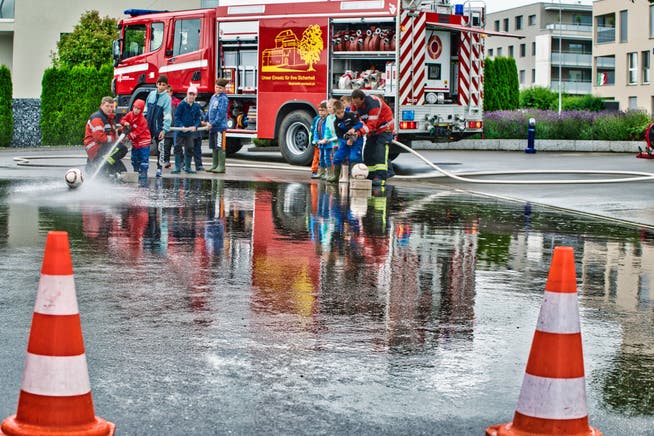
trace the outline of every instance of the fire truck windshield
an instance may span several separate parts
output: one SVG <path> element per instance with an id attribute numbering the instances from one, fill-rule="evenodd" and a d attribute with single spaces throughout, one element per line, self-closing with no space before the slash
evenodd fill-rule
<path id="1" fill-rule="evenodd" d="M 123 47 L 122 59 L 125 59 L 143 54 L 145 50 L 146 26 L 142 24 L 136 25 L 126 27 L 124 32 Z"/>

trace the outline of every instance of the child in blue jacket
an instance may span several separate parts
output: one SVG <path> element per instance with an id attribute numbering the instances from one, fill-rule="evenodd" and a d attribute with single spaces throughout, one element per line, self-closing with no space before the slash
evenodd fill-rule
<path id="1" fill-rule="evenodd" d="M 327 180 L 331 182 L 337 182 L 341 172 L 341 168 L 345 161 L 350 165 L 357 163 L 362 162 L 363 137 L 358 136 L 348 137 L 346 134 L 351 128 L 358 129 L 364 126 L 355 114 L 346 110 L 345 104 L 339 100 L 333 103 L 335 113 L 334 130 L 339 142 L 339 147 L 334 155 L 333 164 L 335 169 L 331 177 Z"/>
<path id="2" fill-rule="evenodd" d="M 318 110 L 318 115 L 314 118 L 312 132 L 312 143 L 319 148 L 320 152 L 319 168 L 323 170 L 325 175 L 324 179 L 331 177 L 334 172 L 334 168 L 332 162 L 333 144 L 338 140 L 334 134 L 333 127 L 328 121 L 327 100 L 320 103 Z"/>

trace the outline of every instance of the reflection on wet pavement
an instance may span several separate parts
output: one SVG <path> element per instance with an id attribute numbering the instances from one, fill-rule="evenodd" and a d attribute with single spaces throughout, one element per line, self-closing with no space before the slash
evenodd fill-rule
<path id="1" fill-rule="evenodd" d="M 303 434 L 423 434 L 438 428 L 453 434 L 479 434 L 490 424 L 511 420 L 554 246 L 571 245 L 576 255 L 591 423 L 608 434 L 654 434 L 654 388 L 653 277 L 648 267 L 654 259 L 653 235 L 646 231 L 538 208 L 447 191 L 398 190 L 390 186 L 369 196 L 325 183 L 267 183 L 168 179 L 152 181 L 150 189 L 95 189 L 65 191 L 53 186 L 0 182 L 1 270 L 5 290 L 0 305 L 0 322 L 8 342 L 0 354 L 7 371 L 2 377 L 0 413 L 13 414 L 24 356 L 24 348 L 45 234 L 55 228 L 69 233 L 97 413 L 117 424 L 120 434 L 150 434 L 154 431 L 175 434 L 260 433 Z"/>

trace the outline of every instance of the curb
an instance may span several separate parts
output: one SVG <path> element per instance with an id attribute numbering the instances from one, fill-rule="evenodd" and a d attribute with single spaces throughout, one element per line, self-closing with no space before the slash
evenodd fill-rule
<path id="1" fill-rule="evenodd" d="M 644 141 L 602 141 L 580 140 L 535 140 L 535 148 L 537 151 L 568 152 L 602 152 L 633 153 L 638 152 L 638 148 L 646 146 Z M 489 139 L 485 140 L 475 139 L 467 139 L 449 143 L 433 143 L 429 141 L 413 141 L 412 145 L 415 150 L 471 150 L 494 151 L 523 151 L 527 146 L 527 139 L 522 140 L 518 139 Z"/>

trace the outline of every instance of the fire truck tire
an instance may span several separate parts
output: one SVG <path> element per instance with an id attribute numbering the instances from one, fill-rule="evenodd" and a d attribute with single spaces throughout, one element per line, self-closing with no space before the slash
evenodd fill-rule
<path id="1" fill-rule="evenodd" d="M 312 117 L 307 111 L 300 111 L 291 112 L 285 116 L 281 123 L 279 133 L 278 141 L 282 155 L 287 162 L 293 165 L 298 165 L 305 166 L 310 164 L 313 158 L 314 151 L 309 141 L 312 121 Z"/>
<path id="2" fill-rule="evenodd" d="M 238 152 L 242 148 L 243 144 L 240 138 L 234 138 L 228 137 L 225 146 L 226 144 L 225 151 L 227 156 L 230 156 Z"/>

